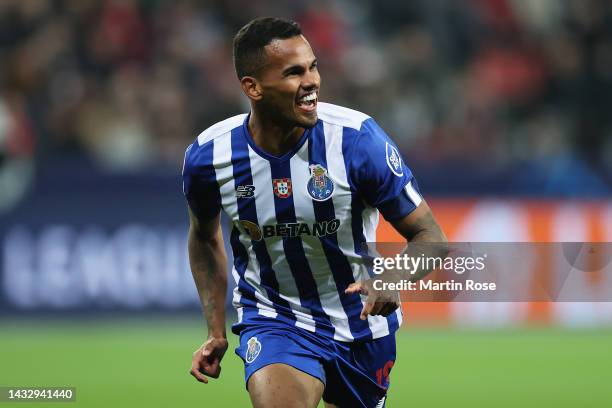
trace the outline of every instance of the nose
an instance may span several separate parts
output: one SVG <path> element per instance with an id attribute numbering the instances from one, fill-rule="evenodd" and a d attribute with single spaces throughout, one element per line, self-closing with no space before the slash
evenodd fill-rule
<path id="1" fill-rule="evenodd" d="M 320 84 L 320 76 L 317 70 L 311 71 L 309 70 L 308 69 L 303 77 L 302 83 L 301 85 L 303 89 L 308 90 L 312 90 L 318 88 Z"/>

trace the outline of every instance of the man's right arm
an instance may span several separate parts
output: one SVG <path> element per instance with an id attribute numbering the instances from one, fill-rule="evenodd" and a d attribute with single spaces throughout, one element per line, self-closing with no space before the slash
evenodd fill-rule
<path id="1" fill-rule="evenodd" d="M 208 329 L 208 338 L 204 343 L 193 355 L 190 373 L 200 382 L 209 382 L 204 374 L 216 379 L 221 371 L 220 363 L 228 346 L 225 325 L 225 307 L 227 284 L 227 261 L 220 224 L 220 213 L 209 220 L 198 219 L 189 208 L 190 225 L 188 239 L 188 247 L 190 266 L 203 310 Z"/>

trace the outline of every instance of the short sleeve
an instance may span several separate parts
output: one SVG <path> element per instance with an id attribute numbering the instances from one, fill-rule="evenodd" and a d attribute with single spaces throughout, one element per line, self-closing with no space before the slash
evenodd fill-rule
<path id="1" fill-rule="evenodd" d="M 194 214 L 199 218 L 204 219 L 209 219 L 213 218 L 220 212 L 221 206 L 220 194 L 212 159 L 213 143 L 209 143 L 202 146 L 198 146 L 197 142 L 188 147 L 185 153 L 182 175 L 183 183 L 183 191 L 189 206 Z"/>
<path id="2" fill-rule="evenodd" d="M 416 209 L 422 200 L 417 182 L 411 171 L 405 163 L 396 145 L 378 124 L 371 118 L 363 122 L 359 134 L 354 141 L 351 151 L 350 168 L 351 179 L 358 192 L 370 206 L 377 208 L 387 220 L 394 220 L 402 218 Z"/>

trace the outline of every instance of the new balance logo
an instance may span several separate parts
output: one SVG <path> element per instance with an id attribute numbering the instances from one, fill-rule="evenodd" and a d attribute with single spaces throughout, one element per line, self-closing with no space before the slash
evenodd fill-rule
<path id="1" fill-rule="evenodd" d="M 236 189 L 236 197 L 241 198 L 251 198 L 254 196 L 255 186 L 251 185 L 245 185 L 243 186 L 237 186 Z"/>

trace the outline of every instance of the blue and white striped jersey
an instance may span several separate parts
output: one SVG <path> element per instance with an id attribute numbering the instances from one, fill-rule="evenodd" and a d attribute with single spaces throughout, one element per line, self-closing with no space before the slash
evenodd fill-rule
<path id="1" fill-rule="evenodd" d="M 388 219 L 399 219 L 412 211 L 422 202 L 416 181 L 402 159 L 396 146 L 371 117 L 359 112 L 331 104 L 319 103 L 317 126 L 305 131 L 298 144 L 281 157 L 271 156 L 257 147 L 248 132 L 248 114 L 239 115 L 220 122 L 202 132 L 186 152 L 183 174 L 183 189 L 191 209 L 199 218 L 211 218 L 222 210 L 232 222 L 231 243 L 234 259 L 233 276 L 237 285 L 232 295 L 239 319 L 233 329 L 237 334 L 245 326 L 274 319 L 341 341 L 359 341 L 382 337 L 394 332 L 402 322 L 400 309 L 388 317 L 370 316 L 363 322 L 359 317 L 363 304 L 362 296 L 343 294 L 349 284 L 369 276 L 363 260 L 362 243 L 375 241 L 379 211 Z"/>

